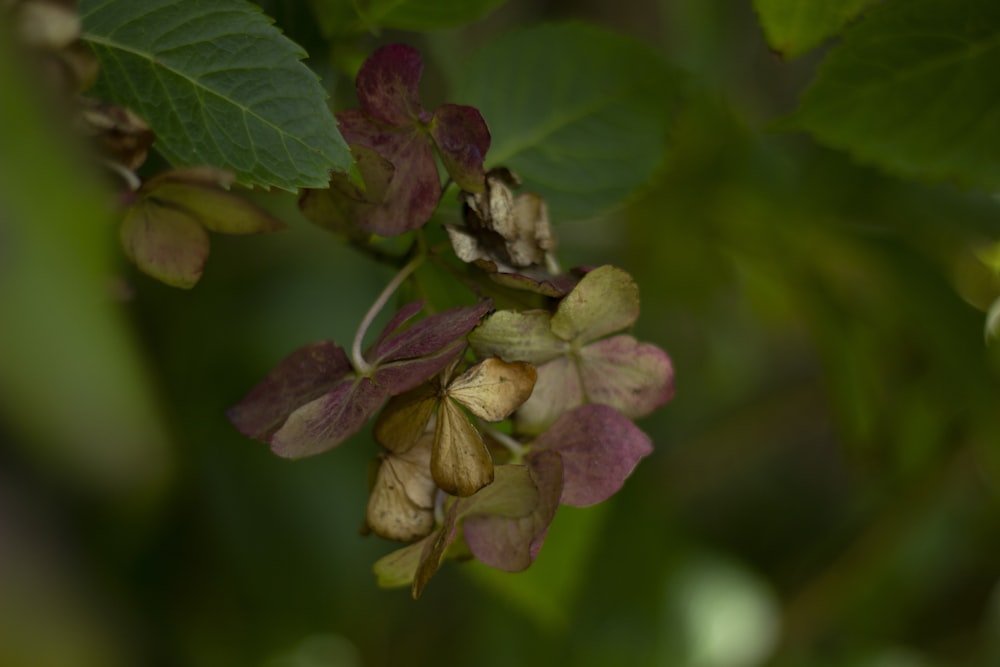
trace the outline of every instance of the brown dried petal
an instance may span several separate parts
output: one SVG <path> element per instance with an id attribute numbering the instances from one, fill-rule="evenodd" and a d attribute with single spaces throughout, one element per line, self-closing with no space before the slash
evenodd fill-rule
<path id="1" fill-rule="evenodd" d="M 493 481 L 494 472 L 492 458 L 479 433 L 472 425 L 463 411 L 451 399 L 445 399 L 439 404 L 431 464 L 431 469 L 434 480 L 439 487 L 449 494 L 459 496 L 470 496 Z"/>
<path id="2" fill-rule="evenodd" d="M 366 521 L 373 532 L 385 538 L 409 542 L 417 540 L 429 534 L 435 526 L 433 509 L 436 487 L 430 473 L 430 461 L 432 436 L 427 435 L 421 443 L 404 454 L 384 453 L 367 506 Z"/>
<path id="3" fill-rule="evenodd" d="M 427 430 L 439 399 L 439 384 L 434 381 L 420 385 L 415 389 L 392 398 L 376 420 L 373 431 L 376 441 L 391 451 L 398 453 L 406 452 L 415 445 Z"/>
<path id="4" fill-rule="evenodd" d="M 487 174 L 485 190 L 481 193 L 464 192 L 462 196 L 465 207 L 465 220 L 469 235 L 476 241 L 472 245 L 465 239 L 458 239 L 465 247 L 461 250 L 456 246 L 456 252 L 465 261 L 484 259 L 496 262 L 500 271 L 513 272 L 518 268 L 544 265 L 553 270 L 557 269 L 552 252 L 556 244 L 544 199 L 530 192 L 515 197 L 511 189 L 520 184 L 513 172 L 505 169 L 494 169 Z"/>
<path id="5" fill-rule="evenodd" d="M 504 419 L 528 399 L 532 392 L 537 376 L 534 366 L 523 362 L 507 362 L 495 357 L 491 357 L 471 367 L 449 384 L 447 390 L 447 395 L 470 410 L 475 416 L 490 422 L 496 422 Z"/>

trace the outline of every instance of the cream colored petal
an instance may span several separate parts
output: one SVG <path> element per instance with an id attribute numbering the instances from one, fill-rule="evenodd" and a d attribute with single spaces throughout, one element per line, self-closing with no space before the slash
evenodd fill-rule
<path id="1" fill-rule="evenodd" d="M 491 357 L 471 367 L 453 381 L 447 388 L 447 394 L 471 411 L 475 416 L 490 422 L 503 420 L 528 399 L 532 392 L 537 376 L 534 366 L 523 362 L 513 362 L 509 363 L 495 357 Z"/>

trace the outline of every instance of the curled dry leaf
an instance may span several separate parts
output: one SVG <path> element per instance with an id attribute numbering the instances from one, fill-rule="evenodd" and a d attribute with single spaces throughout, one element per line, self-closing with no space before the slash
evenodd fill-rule
<path id="1" fill-rule="evenodd" d="M 557 297 L 565 296 L 575 283 L 576 278 L 560 275 L 554 253 L 556 240 L 544 200 L 534 193 L 514 194 L 513 190 L 521 184 L 519 178 L 510 170 L 501 167 L 490 170 L 486 175 L 486 186 L 483 192 L 462 192 L 460 198 L 463 203 L 465 226 L 445 225 L 446 230 L 456 255 L 464 262 L 474 264 L 488 272 L 492 279 L 507 286 Z"/>

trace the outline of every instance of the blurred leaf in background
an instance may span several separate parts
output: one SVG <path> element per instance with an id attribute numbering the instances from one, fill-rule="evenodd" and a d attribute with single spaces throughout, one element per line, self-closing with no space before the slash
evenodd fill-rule
<path id="1" fill-rule="evenodd" d="M 114 231 L 103 190 L 87 180 L 0 39 L 0 375 L 3 403 L 0 409 L 0 664 L 366 665 L 694 665 L 720 667 L 993 667 L 1000 658 L 1000 493 L 1000 346 L 982 333 L 995 322 L 1000 289 L 989 250 L 1000 240 L 1000 205 L 995 196 L 995 76 L 1000 17 L 992 0 L 908 0 L 819 2 L 702 0 L 319 3 L 282 3 L 277 23 L 292 41 L 307 45 L 337 110 L 346 105 L 357 64 L 385 42 L 409 42 L 425 55 L 422 96 L 480 108 L 494 136 L 487 162 L 513 167 L 529 190 L 546 196 L 563 257 L 578 265 L 618 264 L 635 277 L 643 298 L 634 335 L 669 350 L 677 378 L 675 401 L 640 422 L 655 448 L 616 497 L 590 510 L 560 509 L 536 563 L 523 574 L 503 574 L 474 564 L 447 564 L 416 605 L 405 592 L 376 590 L 370 564 L 395 546 L 355 534 L 365 517 L 366 468 L 377 453 L 366 431 L 333 452 L 298 462 L 281 461 L 228 426 L 223 412 L 293 349 L 322 338 L 345 343 L 390 273 L 334 236 L 303 221 L 290 193 L 251 193 L 290 229 L 270 237 L 213 240 L 213 267 L 190 294 L 171 291 L 116 261 Z M 428 266 L 420 272 L 420 297 L 452 301 L 458 281 L 447 271 Z M 448 194 L 431 227 L 459 215 Z M 108 285 L 125 283 L 132 298 L 116 302 Z"/>

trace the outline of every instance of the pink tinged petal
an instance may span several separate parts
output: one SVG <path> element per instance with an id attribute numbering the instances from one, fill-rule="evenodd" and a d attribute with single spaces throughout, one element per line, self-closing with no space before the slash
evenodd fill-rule
<path id="1" fill-rule="evenodd" d="M 356 80 L 357 95 L 362 109 L 375 118 L 389 125 L 403 126 L 424 118 L 424 113 L 420 105 L 418 88 L 423 66 L 419 52 L 409 46 L 401 44 L 390 44 L 379 49 L 368 58 L 359 70 Z"/>
<path id="2" fill-rule="evenodd" d="M 463 523 L 463 532 L 467 545 L 476 558 L 488 566 L 508 572 L 522 571 L 531 565 L 537 557 L 558 507 L 562 491 L 562 462 L 559 454 L 552 451 L 538 453 L 529 464 L 532 480 L 538 491 L 538 502 L 531 514 L 521 518 L 507 518 L 492 514 L 477 515 L 466 518 Z"/>
<path id="3" fill-rule="evenodd" d="M 450 176 L 466 192 L 482 192 L 485 187 L 485 179 L 483 162 L 490 145 L 490 134 L 487 126 L 479 111 L 473 107 L 451 104 L 444 104 L 436 110 L 430 125 L 430 131 L 443 163 Z"/>
<path id="4" fill-rule="evenodd" d="M 227 417 L 240 432 L 249 437 L 267 442 L 296 409 L 321 397 L 352 372 L 352 367 L 343 349 L 331 341 L 321 341 L 300 348 L 281 361 L 275 368 L 238 403 L 227 411 Z"/>
<path id="5" fill-rule="evenodd" d="M 497 311 L 484 320 L 469 336 L 470 345 L 477 356 L 481 358 L 495 356 L 507 361 L 523 361 L 537 366 L 566 353 L 569 348 L 567 343 L 553 335 L 550 330 L 550 315 L 540 309 L 520 312 L 510 311 Z"/>
<path id="6" fill-rule="evenodd" d="M 194 218 L 182 211 L 162 206 L 150 200 L 143 200 L 128 210 L 120 230 L 120 237 L 125 255 L 143 272 L 171 286 L 183 288 L 192 288 L 201 277 L 208 254 L 210 241 L 206 230 Z"/>
<path id="7" fill-rule="evenodd" d="M 352 145 L 351 150 L 365 189 L 360 189 L 345 173 L 331 172 L 328 189 L 304 189 L 299 201 L 299 207 L 305 217 L 316 225 L 334 232 L 354 236 L 366 236 L 367 232 L 359 226 L 358 221 L 368 219 L 376 215 L 375 210 L 384 204 L 387 192 L 395 174 L 395 166 L 373 150 L 359 145 Z"/>
<path id="8" fill-rule="evenodd" d="M 398 129 L 386 126 L 356 111 L 348 111 L 337 115 L 341 132 L 356 154 L 360 154 L 358 147 L 375 152 L 382 160 L 369 159 L 370 166 L 364 174 L 367 190 L 362 196 L 366 206 L 356 207 L 357 226 L 370 232 L 385 236 L 393 236 L 422 226 L 436 209 L 441 192 L 440 179 L 430 143 L 424 135 L 415 128 Z M 391 165 L 391 175 L 388 168 L 382 161 Z"/>
<path id="9" fill-rule="evenodd" d="M 629 274 L 619 268 L 607 265 L 593 270 L 584 276 L 573 290 L 560 303 L 551 321 L 552 332 L 562 340 L 588 342 L 632 326 L 639 316 L 639 294 L 637 285 Z"/>
<path id="10" fill-rule="evenodd" d="M 652 452 L 652 443 L 649 437 L 624 416 L 609 406 L 595 404 L 582 406 L 564 415 L 536 441 L 532 450 L 525 457 L 530 464 L 549 450 L 561 453 L 563 465 L 563 487 L 561 504 L 583 507 L 602 502 L 616 493 L 641 459 Z"/>
<path id="11" fill-rule="evenodd" d="M 580 364 L 585 395 L 590 402 L 610 405 L 626 416 L 634 419 L 647 415 L 670 400 L 674 393 L 674 375 L 670 358 L 664 351 L 652 344 L 641 343 L 631 336 L 620 335 L 587 345 L 580 352 Z"/>
<path id="12" fill-rule="evenodd" d="M 323 396 L 296 409 L 271 439 L 271 450 L 279 456 L 295 459 L 318 454 L 337 446 L 359 430 L 382 405 L 389 396 L 387 389 L 368 378 L 346 377 Z"/>
<path id="13" fill-rule="evenodd" d="M 536 368 L 538 377 L 533 391 L 530 397 L 518 410 L 513 417 L 516 431 L 523 434 L 540 434 L 566 412 L 584 403 L 585 400 L 578 370 L 570 357 L 562 356 Z"/>
<path id="14" fill-rule="evenodd" d="M 383 364 L 387 362 L 424 356 L 435 352 L 465 336 L 472 330 L 492 307 L 492 301 L 487 299 L 471 306 L 456 307 L 431 316 L 414 324 L 406 329 L 380 339 L 366 357 L 374 364 Z"/>

